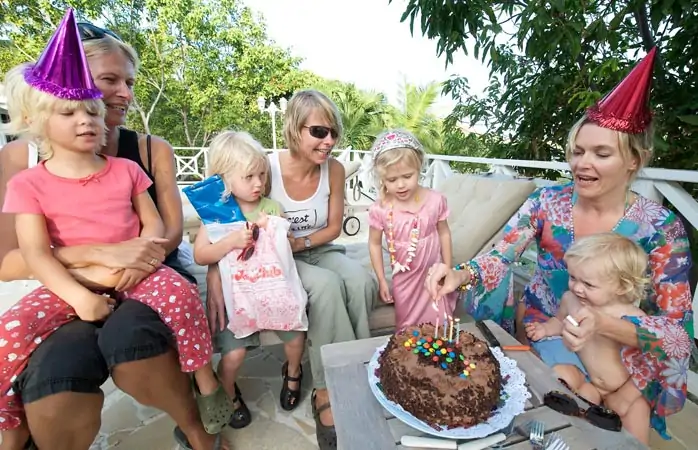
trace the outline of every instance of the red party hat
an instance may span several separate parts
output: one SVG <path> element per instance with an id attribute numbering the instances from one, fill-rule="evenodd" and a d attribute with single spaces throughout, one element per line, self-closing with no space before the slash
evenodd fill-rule
<path id="1" fill-rule="evenodd" d="M 24 76 L 26 82 L 34 88 L 62 99 L 73 100 L 86 100 L 102 98 L 102 93 L 96 88 L 89 69 L 72 8 L 68 8 L 62 20 L 36 63 L 25 71 Z"/>
<path id="2" fill-rule="evenodd" d="M 652 80 L 652 75 L 656 52 L 655 46 L 612 91 L 594 105 L 587 109 L 587 116 L 590 121 L 604 128 L 634 134 L 643 132 L 651 121 L 651 112 L 649 108 L 649 97 Z"/>

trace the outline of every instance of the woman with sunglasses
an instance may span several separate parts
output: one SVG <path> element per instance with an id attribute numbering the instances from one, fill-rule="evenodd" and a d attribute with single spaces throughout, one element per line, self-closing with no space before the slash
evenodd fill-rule
<path id="1" fill-rule="evenodd" d="M 492 318 L 512 329 L 512 320 L 516 312 L 517 338 L 526 341 L 524 324 L 546 321 L 555 315 L 568 285 L 569 275 L 563 257 L 574 242 L 581 237 L 611 231 L 625 236 L 639 244 L 648 255 L 650 286 L 639 306 L 647 315 L 618 318 L 598 313 L 594 308 L 583 307 L 564 323 L 562 337 L 532 342 L 533 347 L 548 366 L 571 365 L 586 373 L 586 369 L 575 353 L 598 336 L 618 342 L 621 347 L 621 358 L 634 384 L 643 395 L 630 406 L 634 413 L 644 415 L 643 425 L 651 425 L 662 437 L 666 436 L 665 417 L 683 409 L 687 394 L 686 374 L 693 345 L 689 335 L 693 328 L 691 291 L 688 278 L 692 263 L 687 234 L 679 218 L 667 208 L 632 191 L 631 185 L 638 173 L 651 159 L 653 132 L 648 101 L 656 49 L 652 49 L 642 62 L 609 94 L 587 110 L 585 115 L 571 128 L 565 149 L 573 178 L 571 183 L 541 188 L 535 191 L 507 225 L 503 240 L 487 253 L 453 268 L 442 264 L 435 266 L 425 282 L 434 299 L 459 288 L 465 292 L 466 309 L 478 319 Z M 523 299 L 517 306 L 513 297 L 513 276 L 508 267 L 517 260 L 534 240 L 537 244 L 538 256 L 536 270 L 524 291 Z M 649 441 L 649 426 L 642 426 L 646 432 L 642 440 Z"/>
<path id="2" fill-rule="evenodd" d="M 190 437 L 198 449 L 213 449 L 217 436 L 207 434 L 198 414 L 189 379 L 180 369 L 177 354 L 172 345 L 172 333 L 153 310 L 137 303 L 110 316 L 108 325 L 96 331 L 94 325 L 81 322 L 74 326 L 59 328 L 36 349 L 21 377 L 22 391 L 32 391 L 36 400 L 26 405 L 26 413 L 32 432 L 41 442 L 56 442 L 55 448 L 88 448 L 99 430 L 103 396 L 100 386 L 111 373 L 116 385 L 143 404 L 153 406 L 168 413 Z M 176 250 L 182 235 L 182 208 L 176 181 L 172 147 L 165 141 L 121 128 L 133 97 L 132 89 L 138 61 L 135 51 L 110 33 L 88 24 L 79 26 L 90 70 L 106 106 L 107 142 L 100 153 L 134 160 L 143 168 L 153 183 L 149 191 L 166 226 L 165 239 L 157 240 L 138 238 L 118 244 L 56 248 L 56 257 L 82 281 L 104 286 L 114 286 L 114 269 L 135 269 L 152 273 L 164 262 L 187 278 L 193 280 L 178 264 Z M 31 275 L 17 247 L 13 215 L 0 213 L 0 230 L 4 238 L 0 241 L 0 278 L 4 281 L 30 279 Z M 36 145 L 19 139 L 7 145 L 0 152 L 0 201 L 4 201 L 7 182 L 15 174 L 37 163 Z M 30 436 L 13 436 L 14 442 L 2 442 L 8 448 L 21 448 Z M 31 286 L 12 289 L 17 301 Z M 105 354 L 114 355 L 110 360 L 105 360 Z"/>
<path id="3" fill-rule="evenodd" d="M 297 92 L 289 102 L 285 115 L 284 134 L 289 150 L 270 155 L 271 171 L 271 198 L 280 203 L 289 222 L 292 235 L 291 240 L 299 276 L 308 295 L 309 304 L 307 340 L 314 386 L 312 406 L 320 450 L 336 449 L 336 437 L 320 352 L 321 347 L 326 344 L 370 337 L 368 317 L 377 296 L 377 283 L 358 262 L 347 257 L 343 247 L 331 242 L 340 236 L 343 218 L 345 175 L 343 166 L 329 156 L 341 133 L 341 118 L 335 104 L 322 93 L 310 90 Z M 213 309 L 209 317 L 224 314 L 219 273 L 216 266 L 210 266 L 207 279 L 209 291 L 208 307 Z"/>

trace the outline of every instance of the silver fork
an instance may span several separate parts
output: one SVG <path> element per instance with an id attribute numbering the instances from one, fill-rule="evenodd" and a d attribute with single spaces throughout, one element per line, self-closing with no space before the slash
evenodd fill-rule
<path id="1" fill-rule="evenodd" d="M 533 420 L 528 424 L 529 432 L 529 439 L 532 445 L 534 450 L 544 450 L 544 441 L 545 427 L 543 423 L 537 420 Z"/>
<path id="2" fill-rule="evenodd" d="M 564 441 L 560 435 L 556 433 L 552 433 L 548 438 L 547 442 L 545 446 L 545 450 L 569 450 L 569 445 Z"/>

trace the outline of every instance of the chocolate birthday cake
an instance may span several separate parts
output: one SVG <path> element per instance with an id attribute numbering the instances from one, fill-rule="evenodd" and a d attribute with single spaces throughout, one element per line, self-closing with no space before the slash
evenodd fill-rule
<path id="1" fill-rule="evenodd" d="M 394 334 L 378 359 L 380 365 L 377 375 L 380 380 L 380 387 L 387 398 L 396 403 L 417 418 L 435 428 L 453 428 L 474 426 L 488 419 L 499 402 L 502 382 L 499 363 L 486 343 L 462 330 L 458 337 L 450 341 L 444 336 L 435 338 L 435 327 L 429 323 L 419 326 L 410 326 Z"/>

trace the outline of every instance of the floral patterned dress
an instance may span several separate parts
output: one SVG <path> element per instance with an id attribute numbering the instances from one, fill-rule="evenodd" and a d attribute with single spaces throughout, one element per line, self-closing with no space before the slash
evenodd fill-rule
<path id="1" fill-rule="evenodd" d="M 623 317 L 636 326 L 639 348 L 625 347 L 621 350 L 621 357 L 633 380 L 652 408 L 651 425 L 666 439 L 665 417 L 682 410 L 687 394 L 687 374 L 692 347 L 693 325 L 691 292 L 688 279 L 691 262 L 688 239 L 682 224 L 675 214 L 654 201 L 639 196 L 613 230 L 637 242 L 649 255 L 649 268 L 652 281 L 649 295 L 639 305 L 648 315 L 644 317 Z M 503 239 L 489 252 L 477 257 L 471 262 L 479 277 L 475 286 L 467 295 L 465 302 L 467 311 L 477 319 L 492 318 L 512 332 L 516 302 L 513 296 L 513 274 L 509 266 L 518 259 L 534 239 L 538 247 L 536 270 L 524 291 L 523 299 L 526 309 L 524 322 L 542 322 L 555 315 L 562 295 L 568 288 L 568 273 L 562 257 L 574 240 L 571 211 L 575 199 L 572 183 L 537 189 L 506 226 Z"/>

